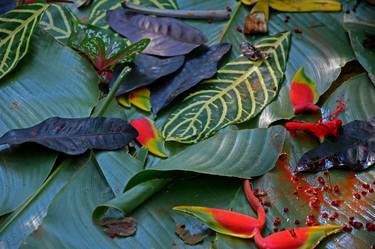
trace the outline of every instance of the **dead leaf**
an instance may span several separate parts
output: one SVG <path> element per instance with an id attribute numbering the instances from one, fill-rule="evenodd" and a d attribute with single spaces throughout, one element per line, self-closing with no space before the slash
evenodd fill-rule
<path id="1" fill-rule="evenodd" d="M 126 217 L 120 220 L 116 219 L 107 219 L 100 222 L 100 225 L 104 227 L 103 231 L 107 233 L 110 237 L 126 237 L 134 235 L 136 233 L 137 227 L 136 219 L 132 217 Z"/>
<path id="2" fill-rule="evenodd" d="M 185 244 L 190 245 L 195 245 L 201 243 L 204 239 L 206 237 L 201 234 L 196 234 L 192 235 L 186 228 L 184 224 L 176 224 L 176 230 L 175 232 L 181 240 L 183 240 Z"/>
<path id="3" fill-rule="evenodd" d="M 265 14 L 260 12 L 258 12 L 250 15 L 246 16 L 245 20 L 244 29 L 244 33 L 250 35 L 250 34 L 267 33 L 268 31 L 268 27 L 266 19 Z"/>

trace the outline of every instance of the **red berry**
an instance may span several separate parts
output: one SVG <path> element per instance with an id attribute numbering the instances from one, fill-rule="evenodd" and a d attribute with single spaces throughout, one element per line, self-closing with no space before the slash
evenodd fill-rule
<path id="1" fill-rule="evenodd" d="M 273 230 L 274 232 L 278 232 L 278 228 L 276 227 L 274 227 Z"/>
<path id="2" fill-rule="evenodd" d="M 294 223 L 295 225 L 299 225 L 300 223 L 300 221 L 299 220 L 295 220 Z"/>
<path id="3" fill-rule="evenodd" d="M 325 219 L 327 219 L 329 215 L 327 212 L 323 212 L 325 213 L 322 213 L 322 217 Z"/>
<path id="4" fill-rule="evenodd" d="M 343 231 L 347 232 L 351 232 L 352 231 L 352 227 L 351 227 L 348 225 L 344 225 L 343 227 Z"/>
<path id="5" fill-rule="evenodd" d="M 353 223 L 353 227 L 356 229 L 359 229 L 364 225 L 360 222 L 356 221 Z"/>
<path id="6" fill-rule="evenodd" d="M 340 190 L 338 185 L 335 185 L 334 188 L 334 192 L 336 193 L 340 193 Z"/>
<path id="7" fill-rule="evenodd" d="M 271 207 L 272 205 L 269 201 L 265 201 L 263 204 L 265 205 L 263 206 L 266 206 Z"/>
<path id="8" fill-rule="evenodd" d="M 289 209 L 285 207 L 284 209 L 283 207 L 283 210 L 286 214 L 289 210 Z"/>
<path id="9" fill-rule="evenodd" d="M 370 192 L 368 193 L 373 193 L 374 191 L 373 187 L 372 189 L 371 187 L 368 191 Z"/>
<path id="10" fill-rule="evenodd" d="M 273 223 L 275 227 L 276 226 L 277 226 L 281 224 L 281 219 L 278 217 L 276 217 Z"/>
<path id="11" fill-rule="evenodd" d="M 318 177 L 318 182 L 322 184 L 325 184 L 325 181 L 323 177 Z"/>
<path id="12" fill-rule="evenodd" d="M 331 202 L 331 205 L 337 207 L 341 206 L 340 205 L 340 201 L 339 200 L 335 200 Z"/>
<path id="13" fill-rule="evenodd" d="M 362 186 L 363 188 L 368 189 L 370 188 L 370 185 L 367 183 L 363 183 Z"/>
<path id="14" fill-rule="evenodd" d="M 366 229 L 371 232 L 375 231 L 375 223 L 366 223 Z"/>
<path id="15" fill-rule="evenodd" d="M 360 199 L 361 197 L 359 193 L 354 193 L 354 197 L 357 199 Z"/>

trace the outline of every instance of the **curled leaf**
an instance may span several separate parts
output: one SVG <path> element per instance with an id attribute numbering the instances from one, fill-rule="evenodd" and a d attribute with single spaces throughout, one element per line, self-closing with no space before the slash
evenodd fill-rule
<path id="1" fill-rule="evenodd" d="M 139 119 L 131 119 L 130 123 L 138 132 L 138 137 L 136 138 L 138 142 L 144 146 L 152 153 L 160 157 L 167 157 L 166 151 L 164 146 L 164 142 L 158 131 L 152 121 L 144 117 L 143 117 Z"/>
<path id="2" fill-rule="evenodd" d="M 142 110 L 147 111 L 147 112 L 151 111 L 150 95 L 150 91 L 148 88 L 144 87 L 131 91 L 129 94 L 129 99 L 130 103 L 139 108 Z"/>
<path id="3" fill-rule="evenodd" d="M 319 98 L 319 95 L 317 90 L 316 83 L 311 79 L 304 73 L 304 69 L 302 66 L 296 73 L 292 81 L 290 93 L 290 99 L 294 109 L 295 114 L 300 113 L 307 111 L 317 111 L 321 108 L 315 105 Z"/>
<path id="4" fill-rule="evenodd" d="M 100 117 L 92 118 L 68 118 L 52 117 L 32 127 L 23 129 L 17 129 L 9 131 L 0 138 L 0 144 L 16 145 L 31 142 L 36 143 L 57 151 L 72 155 L 82 154 L 89 149 L 114 150 L 122 148 L 135 138 L 138 134 L 136 130 L 127 122 L 121 119 L 115 118 L 104 118 Z"/>
<path id="5" fill-rule="evenodd" d="M 231 48 L 230 44 L 225 43 L 221 44 L 215 45 L 202 52 L 188 56 L 184 65 L 179 71 L 160 82 L 152 86 L 151 104 L 153 113 L 156 114 L 174 100 L 178 96 L 196 85 L 204 79 L 208 79 L 216 74 L 218 64 L 225 54 L 227 54 Z"/>
<path id="6" fill-rule="evenodd" d="M 360 120 L 353 121 L 343 126 L 342 133 L 337 140 L 333 141 L 327 139 L 325 142 L 314 149 L 305 153 L 298 162 L 297 170 L 298 172 L 309 171 L 319 171 L 328 169 L 334 167 L 346 167 L 355 170 L 363 170 L 375 165 L 375 118 L 369 121 L 358 121 Z"/>
<path id="7" fill-rule="evenodd" d="M 184 56 L 179 56 L 168 58 L 160 58 L 153 56 L 142 54 L 136 56 L 133 62 L 132 70 L 127 77 L 123 80 L 121 85 L 117 91 L 116 95 L 121 95 L 129 92 L 135 89 L 145 86 L 149 85 L 154 82 L 158 79 L 174 72 L 180 68 L 183 64 L 185 59 Z M 110 85 L 112 85 L 125 65 L 117 65 L 113 73 L 113 76 Z"/>
<path id="8" fill-rule="evenodd" d="M 254 218 L 247 215 L 231 211 L 213 208 L 194 206 L 177 206 L 172 209 L 192 216 L 196 218 L 201 221 L 213 230 L 219 233 L 241 238 L 252 238 L 260 227 L 262 227 L 258 220 Z"/>
<path id="9" fill-rule="evenodd" d="M 163 56 L 174 56 L 187 54 L 195 48 L 207 42 L 207 38 L 203 35 L 201 31 L 185 23 L 173 18 L 167 18 L 155 17 L 137 14 L 128 11 L 124 9 L 117 10 L 111 10 L 107 12 L 108 21 L 112 29 L 126 37 L 133 42 L 139 41 L 141 39 L 148 38 L 152 41 L 144 52 L 149 54 Z"/>
<path id="10" fill-rule="evenodd" d="M 337 233 L 341 231 L 341 227 L 336 225 L 330 225 L 328 226 L 315 226 L 296 228 L 279 232 L 274 233 L 264 238 L 263 238 L 259 231 L 255 236 L 255 241 L 258 248 L 263 249 L 308 249 L 312 249 L 316 247 L 323 239 L 330 235 Z"/>

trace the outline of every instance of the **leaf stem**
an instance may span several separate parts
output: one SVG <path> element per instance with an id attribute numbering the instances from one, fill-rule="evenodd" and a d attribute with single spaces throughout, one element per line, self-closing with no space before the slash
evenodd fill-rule
<path id="1" fill-rule="evenodd" d="M 123 79 L 131 70 L 131 68 L 127 66 L 121 71 L 121 72 L 118 78 L 117 78 L 110 91 L 103 102 L 99 107 L 97 111 L 96 110 L 94 116 L 102 116 L 105 112 L 109 105 L 113 99 L 117 91 L 121 84 Z"/>
<path id="2" fill-rule="evenodd" d="M 231 11 L 227 9 L 228 10 L 182 10 L 162 9 L 147 7 L 135 4 L 129 3 L 129 1 L 124 1 L 122 4 L 123 7 L 128 9 L 133 12 L 141 14 L 149 14 L 159 16 L 178 18 L 189 19 L 206 19 L 211 21 L 216 20 L 226 20 L 230 19 L 231 15 Z"/>

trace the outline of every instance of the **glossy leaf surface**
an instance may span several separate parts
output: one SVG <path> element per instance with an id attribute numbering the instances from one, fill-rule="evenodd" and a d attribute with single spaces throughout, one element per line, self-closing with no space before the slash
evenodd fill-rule
<path id="1" fill-rule="evenodd" d="M 108 21 L 112 29 L 126 37 L 132 42 L 136 42 L 142 39 L 147 38 L 151 39 L 151 43 L 144 52 L 149 54 L 163 56 L 174 56 L 187 54 L 195 48 L 207 42 L 207 38 L 202 34 L 200 30 L 193 27 L 181 21 L 172 18 L 147 16 L 133 13 L 123 9 L 124 10 L 118 10 L 108 11 Z"/>
<path id="2" fill-rule="evenodd" d="M 137 136 L 137 132 L 130 124 L 123 120 L 115 118 L 84 118 L 72 119 L 53 117 L 46 120 L 30 128 L 18 129 L 9 131 L 0 138 L 0 144 L 16 145 L 30 142 L 37 143 L 57 151 L 72 155 L 82 154 L 89 149 L 114 150 L 119 149 L 125 146 Z"/>
<path id="3" fill-rule="evenodd" d="M 151 89 L 152 92 L 151 97 L 152 112 L 156 114 L 170 103 L 179 95 L 185 92 L 193 87 L 203 80 L 210 78 L 216 74 L 218 64 L 225 54 L 227 54 L 231 48 L 231 44 L 220 44 L 212 46 L 206 50 L 197 54 L 193 54 L 188 56 L 184 65 L 179 71 L 165 79 L 163 81 L 153 85 Z"/>
<path id="4" fill-rule="evenodd" d="M 128 75 L 123 81 L 116 94 L 120 95 L 124 94 L 141 87 L 146 86 L 151 84 L 160 78 L 170 74 L 174 72 L 180 68 L 183 64 L 185 60 L 184 56 L 179 56 L 168 58 L 161 58 L 153 56 L 142 54 L 138 54 L 134 60 L 132 70 Z M 112 85 L 125 65 L 118 65 L 114 70 L 112 79 L 109 85 Z"/>
<path id="5" fill-rule="evenodd" d="M 171 113 L 168 119 L 163 126 L 162 133 L 166 141 L 176 141 L 184 143 L 195 143 L 216 133 L 218 130 L 231 124 L 237 124 L 247 121 L 256 115 L 273 100 L 277 93 L 284 75 L 288 54 L 290 42 L 290 33 L 287 32 L 259 40 L 255 46 L 263 49 L 270 56 L 265 60 L 260 60 L 253 62 L 242 56 L 235 60 L 228 63 L 218 71 L 215 78 L 204 81 L 199 85 L 197 89 L 184 99 L 177 110 Z"/>

